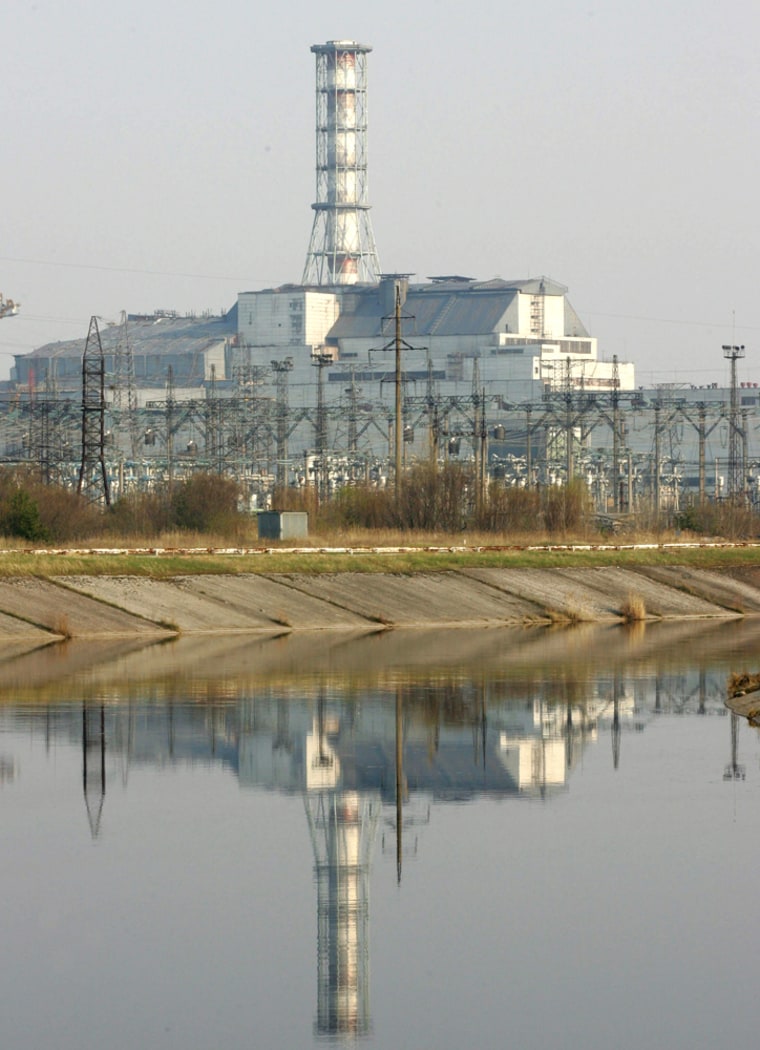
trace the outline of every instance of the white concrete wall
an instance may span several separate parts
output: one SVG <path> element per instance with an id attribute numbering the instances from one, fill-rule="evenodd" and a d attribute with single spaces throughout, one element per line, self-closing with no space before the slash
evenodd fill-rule
<path id="1" fill-rule="evenodd" d="M 326 334 L 338 317 L 338 300 L 333 293 L 306 292 L 300 289 L 279 291 L 275 290 L 240 293 L 238 297 L 238 336 L 243 343 L 252 346 L 314 346 L 324 342 Z"/>
<path id="2" fill-rule="evenodd" d="M 544 334 L 549 338 L 559 338 L 565 335 L 565 301 L 564 296 L 544 296 Z"/>
<path id="3" fill-rule="evenodd" d="M 214 376 L 216 380 L 223 380 L 227 378 L 225 371 L 225 349 L 226 345 L 225 341 L 220 341 L 205 350 L 203 355 L 204 361 L 204 379 L 209 382 L 212 377 L 212 364 L 214 367 Z"/>
<path id="4" fill-rule="evenodd" d="M 313 347 L 324 343 L 327 333 L 336 321 L 340 313 L 338 297 L 331 293 L 325 293 L 305 292 L 304 343 Z"/>
<path id="5" fill-rule="evenodd" d="M 534 335 L 544 335 L 549 338 L 561 338 L 565 332 L 565 296 L 555 295 L 534 296 L 528 293 L 520 292 L 517 298 L 517 332 L 525 336 Z M 536 331 L 533 313 L 534 303 L 539 298 L 543 298 L 543 320 L 542 331 Z"/>

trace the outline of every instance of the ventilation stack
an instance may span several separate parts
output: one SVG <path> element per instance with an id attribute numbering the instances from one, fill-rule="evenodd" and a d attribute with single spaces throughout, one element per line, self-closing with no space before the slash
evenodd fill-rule
<path id="1" fill-rule="evenodd" d="M 316 57 L 316 201 L 312 206 L 315 216 L 302 282 L 306 285 L 350 285 L 359 282 L 377 282 L 380 268 L 369 214 L 367 156 L 367 56 L 372 48 L 352 41 L 329 41 L 310 48 Z"/>

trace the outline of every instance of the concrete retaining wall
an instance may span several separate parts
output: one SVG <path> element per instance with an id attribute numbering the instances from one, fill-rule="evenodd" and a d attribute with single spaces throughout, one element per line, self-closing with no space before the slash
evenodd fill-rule
<path id="1" fill-rule="evenodd" d="M 474 568 L 434 573 L 239 575 L 193 575 L 164 580 L 127 576 L 60 577 L 48 580 L 22 578 L 0 580 L 0 644 L 27 638 L 41 644 L 59 638 L 158 638 L 178 635 L 329 630 L 374 630 L 385 627 L 491 627 L 563 622 L 622 622 L 629 599 L 637 599 L 648 619 L 736 618 L 760 613 L 760 575 L 752 569 L 721 572 L 668 567 L 626 569 L 605 567 L 589 569 L 548 569 Z"/>

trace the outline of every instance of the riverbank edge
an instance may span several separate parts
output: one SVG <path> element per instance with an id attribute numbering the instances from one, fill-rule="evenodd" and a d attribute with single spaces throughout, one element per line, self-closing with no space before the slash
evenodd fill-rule
<path id="1" fill-rule="evenodd" d="M 478 562 L 434 571 L 364 572 L 348 569 L 339 572 L 189 573 L 157 577 L 122 574 L 39 574 L 0 578 L 0 643 L 35 634 L 40 642 L 72 638 L 169 637 L 191 634 L 260 633 L 330 630 L 382 630 L 396 628 L 487 627 L 589 623 L 626 623 L 681 619 L 735 619 L 760 615 L 760 558 L 755 552 L 752 564 L 737 563 L 709 569 L 683 564 L 657 564 L 578 565 L 571 560 L 561 567 L 535 568 Z"/>

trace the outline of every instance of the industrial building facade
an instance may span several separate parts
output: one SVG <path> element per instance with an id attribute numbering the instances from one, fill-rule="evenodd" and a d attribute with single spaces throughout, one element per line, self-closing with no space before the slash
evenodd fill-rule
<path id="1" fill-rule="evenodd" d="M 597 341 L 588 332 L 568 300 L 566 287 L 546 278 L 479 281 L 461 277 L 438 277 L 424 283 L 409 283 L 408 279 L 390 276 L 373 285 L 315 289 L 295 286 L 239 294 L 238 301 L 238 350 L 241 360 L 261 366 L 276 358 L 291 356 L 294 362 L 293 386 L 315 382 L 310 367 L 314 354 L 329 355 L 328 382 L 344 384 L 355 378 L 368 398 L 382 400 L 383 386 L 393 374 L 394 364 L 383 352 L 394 331 L 395 288 L 402 289 L 405 376 L 424 377 L 432 370 L 441 396 L 470 391 L 478 369 L 480 382 L 509 402 L 540 398 L 547 390 L 579 389 L 603 391 L 635 389 L 634 365 L 599 360 Z"/>

